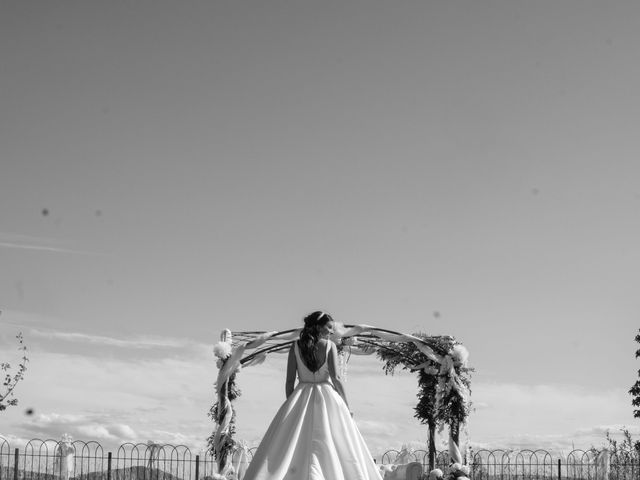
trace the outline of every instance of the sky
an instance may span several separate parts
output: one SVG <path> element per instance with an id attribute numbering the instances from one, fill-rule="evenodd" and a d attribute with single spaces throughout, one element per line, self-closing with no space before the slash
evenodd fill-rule
<path id="1" fill-rule="evenodd" d="M 0 0 L 0 350 L 3 362 L 19 363 L 15 334 L 22 331 L 29 355 L 28 371 L 15 392 L 20 405 L 1 413 L 0 435 L 14 443 L 37 438 L 96 440 L 108 445 L 151 440 L 200 448 L 214 427 L 206 414 L 214 399 L 215 359 L 211 351 L 222 330 L 279 330 L 298 327 L 307 313 L 322 308 L 345 324 L 367 324 L 402 332 L 453 336 L 471 352 L 473 409 L 464 438 L 477 448 L 552 448 L 564 451 L 603 444 L 605 432 L 625 427 L 640 436 L 627 391 L 638 377 L 637 345 L 640 267 L 640 171 L 639 151 L 640 5 L 634 1 L 597 2 L 590 0 L 376 1 L 88 1 Z M 424 445 L 428 432 L 412 417 L 418 380 L 408 372 L 385 376 L 377 359 L 351 358 L 347 386 L 358 426 L 375 455 L 404 444 Z M 256 446 L 284 397 L 284 359 L 277 356 L 239 373 L 238 438 Z"/>

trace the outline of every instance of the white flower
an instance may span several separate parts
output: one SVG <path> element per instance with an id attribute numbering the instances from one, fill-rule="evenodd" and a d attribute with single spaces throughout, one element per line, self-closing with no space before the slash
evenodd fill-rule
<path id="1" fill-rule="evenodd" d="M 383 479 L 387 472 L 393 472 L 397 467 L 397 465 L 389 464 L 382 464 L 379 466 L 379 470 Z"/>
<path id="2" fill-rule="evenodd" d="M 223 341 L 221 341 L 214 345 L 213 352 L 215 356 L 221 359 L 227 359 L 231 354 L 232 348 L 231 344 Z"/>
<path id="3" fill-rule="evenodd" d="M 443 479 L 444 475 L 442 470 L 435 468 L 437 469 L 434 469 L 429 472 L 429 478 L 430 480 Z"/>
<path id="4" fill-rule="evenodd" d="M 468 465 L 464 465 L 460 468 L 460 472 L 461 472 L 466 476 L 468 477 L 470 473 L 470 468 Z"/>
<path id="5" fill-rule="evenodd" d="M 453 472 L 460 470 L 462 466 L 460 465 L 462 464 L 455 462 L 457 463 L 453 463 L 450 467 L 450 470 Z"/>
<path id="6" fill-rule="evenodd" d="M 469 354 L 468 350 L 461 344 L 456 344 L 453 348 L 450 354 L 456 366 L 466 366 L 468 360 Z"/>

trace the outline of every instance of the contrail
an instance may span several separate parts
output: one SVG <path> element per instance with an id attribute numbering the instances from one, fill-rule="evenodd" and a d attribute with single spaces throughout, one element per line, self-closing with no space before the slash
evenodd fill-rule
<path id="1" fill-rule="evenodd" d="M 60 253 L 77 254 L 81 255 L 98 256 L 106 256 L 107 254 L 102 253 L 85 251 L 79 250 L 69 249 L 57 247 L 36 245 L 23 244 L 10 242 L 4 242 L 0 241 L 0 247 L 11 248 L 23 249 L 27 250 L 46 251 Z"/>
<path id="2" fill-rule="evenodd" d="M 145 338 L 129 339 L 125 340 L 112 337 L 74 332 L 64 332 L 52 330 L 44 330 L 36 328 L 32 328 L 30 333 L 37 336 L 62 340 L 73 342 L 100 344 L 111 346 L 146 349 L 162 347 L 167 348 L 184 348 L 192 345 L 192 342 L 184 339 L 170 338 Z"/>

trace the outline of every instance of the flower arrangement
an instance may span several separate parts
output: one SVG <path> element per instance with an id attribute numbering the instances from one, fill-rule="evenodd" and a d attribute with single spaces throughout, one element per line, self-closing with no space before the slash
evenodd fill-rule
<path id="1" fill-rule="evenodd" d="M 443 480 L 444 478 L 444 474 L 442 470 L 437 468 L 434 468 L 436 469 L 431 470 L 428 475 L 428 480 Z"/>
<path id="2" fill-rule="evenodd" d="M 447 480 L 469 480 L 470 470 L 469 465 L 462 465 L 459 463 L 453 463 L 449 468 Z"/>
<path id="3" fill-rule="evenodd" d="M 219 369 L 223 366 L 224 361 L 231 355 L 232 349 L 232 345 L 225 341 L 221 341 L 214 345 L 213 350 L 214 355 L 218 359 L 216 364 Z"/>
<path id="4" fill-rule="evenodd" d="M 468 350 L 464 346 L 460 344 L 453 345 L 450 355 L 454 362 L 454 365 L 461 367 L 466 367 L 469 355 Z"/>

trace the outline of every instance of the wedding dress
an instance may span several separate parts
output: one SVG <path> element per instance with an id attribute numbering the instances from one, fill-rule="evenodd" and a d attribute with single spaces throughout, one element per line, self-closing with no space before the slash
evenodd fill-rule
<path id="1" fill-rule="evenodd" d="M 278 411 L 254 455 L 243 480 L 381 480 L 378 469 L 344 401 L 332 385 L 327 363 L 329 347 L 323 365 L 313 373 L 303 362 L 296 342 L 294 347 L 299 384 Z"/>

